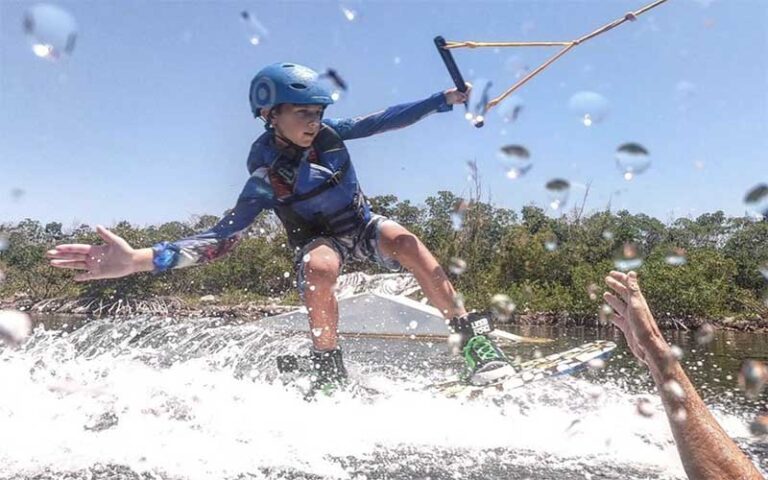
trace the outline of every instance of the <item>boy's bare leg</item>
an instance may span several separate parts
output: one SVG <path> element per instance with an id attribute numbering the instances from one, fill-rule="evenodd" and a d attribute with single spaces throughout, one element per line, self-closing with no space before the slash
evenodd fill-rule
<path id="1" fill-rule="evenodd" d="M 432 304 L 440 310 L 447 319 L 464 315 L 467 311 L 460 305 L 456 305 L 454 299 L 455 291 L 445 272 L 431 253 L 418 238 L 406 229 L 394 221 L 386 221 L 381 224 L 379 240 L 379 248 L 383 254 L 398 261 L 405 268 L 414 275 L 420 285 L 422 290 Z"/>
<path id="2" fill-rule="evenodd" d="M 322 351 L 328 351 L 337 348 L 338 304 L 335 296 L 334 287 L 341 268 L 341 263 L 338 253 L 327 244 L 322 241 L 318 241 L 308 249 L 309 260 L 303 263 L 305 284 L 304 289 L 304 298 L 305 304 L 308 309 L 312 340 L 315 350 Z"/>

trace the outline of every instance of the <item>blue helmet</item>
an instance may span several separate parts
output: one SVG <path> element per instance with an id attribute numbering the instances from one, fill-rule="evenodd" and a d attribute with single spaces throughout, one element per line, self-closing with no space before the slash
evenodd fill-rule
<path id="1" fill-rule="evenodd" d="M 319 76 L 317 72 L 307 67 L 298 64 L 288 63 L 277 63 L 268 66 L 259 71 L 253 79 L 250 87 L 249 98 L 253 115 L 258 118 L 262 108 L 268 108 L 282 103 L 303 104 L 318 104 L 326 106 L 334 103 L 330 89 L 318 81 Z"/>

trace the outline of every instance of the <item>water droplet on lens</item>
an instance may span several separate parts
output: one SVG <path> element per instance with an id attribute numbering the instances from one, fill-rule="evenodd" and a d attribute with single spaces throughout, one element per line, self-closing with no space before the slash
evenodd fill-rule
<path id="1" fill-rule="evenodd" d="M 286 272 L 283 273 L 283 277 L 286 278 L 286 279 L 290 277 L 290 273 L 286 271 Z"/>
<path id="2" fill-rule="evenodd" d="M 464 299 L 463 295 L 459 292 L 456 292 L 453 297 L 453 299 L 454 307 L 458 309 L 463 309 L 464 307 Z"/>
<path id="3" fill-rule="evenodd" d="M 755 360 L 746 360 L 742 365 L 739 374 L 738 382 L 741 389 L 745 391 L 746 396 L 751 399 L 756 399 L 760 394 L 768 381 L 768 368 L 762 362 Z"/>
<path id="4" fill-rule="evenodd" d="M 592 386 L 588 387 L 587 392 L 586 392 L 592 400 L 596 400 L 598 399 L 603 395 L 604 391 L 602 387 L 598 385 L 590 385 Z"/>
<path id="5" fill-rule="evenodd" d="M 587 288 L 587 292 L 590 299 L 591 300 L 593 301 L 597 300 L 599 292 L 600 292 L 600 288 L 597 284 L 593 283 L 591 283 Z"/>
<path id="6" fill-rule="evenodd" d="M 602 235 L 603 239 L 607 241 L 611 241 L 614 239 L 614 235 L 612 231 L 608 230 L 604 230 L 602 233 Z"/>
<path id="7" fill-rule="evenodd" d="M 347 20 L 351 22 L 356 20 L 358 18 L 358 14 L 357 12 L 342 5 L 340 5 L 340 8 L 344 16 Z"/>
<path id="8" fill-rule="evenodd" d="M 715 337 L 715 327 L 708 323 L 703 323 L 697 330 L 695 335 L 696 341 L 699 345 L 706 345 L 713 341 Z"/>
<path id="9" fill-rule="evenodd" d="M 544 242 L 545 249 L 549 252 L 553 252 L 557 250 L 558 246 L 558 242 L 556 237 L 552 236 L 552 237 L 547 238 Z"/>
<path id="10" fill-rule="evenodd" d="M 674 422 L 678 423 L 682 423 L 686 421 L 687 419 L 687 412 L 685 408 L 681 407 L 676 410 L 675 410 L 671 416 L 671 418 Z"/>
<path id="11" fill-rule="evenodd" d="M 757 416 L 750 424 L 749 427 L 751 433 L 756 436 L 761 436 L 768 435 L 768 414 L 766 414 Z"/>
<path id="12" fill-rule="evenodd" d="M 648 150 L 640 144 L 634 143 L 627 143 L 622 145 L 617 149 L 615 157 L 618 168 L 623 173 L 625 180 L 631 180 L 635 176 L 646 171 L 651 164 Z"/>
<path id="13" fill-rule="evenodd" d="M 687 264 L 686 254 L 686 250 L 682 248 L 678 247 L 674 247 L 669 250 L 665 256 L 665 261 L 668 265 L 675 266 L 681 266 Z"/>
<path id="14" fill-rule="evenodd" d="M 456 257 L 450 258 L 449 267 L 449 271 L 456 275 L 460 275 L 464 273 L 467 267 L 466 263 L 463 259 Z"/>
<path id="15" fill-rule="evenodd" d="M 325 85 L 325 86 L 331 93 L 331 98 L 336 102 L 340 100 L 344 95 L 348 88 L 347 84 L 335 69 L 329 68 L 324 73 L 319 76 L 320 83 Z"/>
<path id="16" fill-rule="evenodd" d="M 487 111 L 486 107 L 488 102 L 490 101 L 490 90 L 492 87 L 492 82 L 483 78 L 478 78 L 471 82 L 472 88 L 469 101 L 470 109 L 473 113 L 474 122 L 479 122 L 484 121 L 484 117 Z"/>
<path id="17" fill-rule="evenodd" d="M 24 15 L 23 26 L 25 32 L 31 40 L 33 52 L 39 57 L 51 60 L 58 60 L 71 54 L 74 50 L 77 37 L 77 23 L 71 14 L 59 7 L 49 4 L 38 4 L 29 8 Z"/>
<path id="18" fill-rule="evenodd" d="M 262 44 L 269 34 L 268 30 L 264 26 L 253 13 L 245 10 L 240 12 L 240 16 L 245 26 L 248 40 L 251 45 L 256 46 Z"/>
<path id="19" fill-rule="evenodd" d="M 685 393 L 681 385 L 677 381 L 673 380 L 669 380 L 663 385 L 663 389 L 678 400 L 681 400 L 685 398 Z"/>
<path id="20" fill-rule="evenodd" d="M 463 336 L 458 333 L 451 333 L 448 337 L 448 344 L 451 350 L 454 355 L 458 355 L 460 353 L 463 341 Z"/>
<path id="21" fill-rule="evenodd" d="M 500 148 L 503 154 L 507 156 L 516 158 L 527 159 L 530 157 L 529 151 L 523 146 L 519 145 L 507 145 Z"/>
<path id="22" fill-rule="evenodd" d="M 758 267 L 758 269 L 762 276 L 767 280 L 768 280 L 768 262 L 765 262 Z M 0 243 L 0 251 L 3 249 Z M 2 242 L 2 238 L 0 235 L 0 242 Z"/>
<path id="23" fill-rule="evenodd" d="M 681 99 L 688 99 L 693 96 L 696 92 L 697 88 L 695 84 L 686 80 L 682 80 L 677 83 L 675 88 L 677 92 Z"/>
<path id="24" fill-rule="evenodd" d="M 646 418 L 650 418 L 654 416 L 655 410 L 650 400 L 646 398 L 642 397 L 636 401 L 636 410 L 638 414 Z"/>
<path id="25" fill-rule="evenodd" d="M 545 186 L 549 196 L 550 206 L 554 211 L 566 205 L 570 189 L 570 184 L 567 180 L 561 179 L 552 179 Z"/>
<path id="26" fill-rule="evenodd" d="M 503 122 L 508 123 L 513 123 L 518 119 L 524 108 L 524 103 L 521 97 L 514 95 L 507 98 L 500 103 L 496 108 L 498 110 L 498 114 L 502 117 Z"/>
<path id="27" fill-rule="evenodd" d="M 517 307 L 508 295 L 502 294 L 495 294 L 491 299 L 491 310 L 495 316 L 503 321 L 507 320 L 511 317 Z"/>
<path id="28" fill-rule="evenodd" d="M 597 93 L 588 91 L 583 91 L 575 94 L 569 99 L 569 107 L 571 111 L 575 113 L 581 122 L 586 126 L 591 126 L 595 123 L 599 123 L 604 120 L 608 113 L 609 107 L 608 102 L 605 97 Z"/>
<path id="29" fill-rule="evenodd" d="M 759 184 L 748 191 L 744 198 L 744 202 L 749 210 L 750 215 L 757 219 L 765 218 L 768 219 L 768 184 Z"/>
<path id="30" fill-rule="evenodd" d="M 311 257 L 310 253 L 305 253 L 307 254 L 303 255 L 302 260 L 304 263 L 308 263 L 310 261 Z"/>
<path id="31" fill-rule="evenodd" d="M 473 183 L 477 181 L 478 177 L 478 170 L 477 161 L 475 160 L 470 160 L 466 162 L 469 172 L 468 181 Z"/>
<path id="32" fill-rule="evenodd" d="M 503 167 L 506 173 L 507 178 L 514 180 L 523 176 L 531 169 L 532 165 L 529 152 L 524 146 L 518 145 L 506 145 L 501 147 L 499 155 Z"/>
<path id="33" fill-rule="evenodd" d="M 463 226 L 464 216 L 468 206 L 465 200 L 461 200 L 454 206 L 454 210 L 451 214 L 451 221 L 453 230 L 457 231 L 461 230 Z"/>
<path id="34" fill-rule="evenodd" d="M 683 350 L 678 346 L 673 344 L 670 348 L 669 354 L 671 358 L 677 361 L 679 361 L 683 358 L 684 354 Z"/>
<path id="35" fill-rule="evenodd" d="M 504 65 L 504 69 L 513 76 L 513 78 L 517 79 L 521 78 L 526 74 L 529 69 L 529 67 L 522 57 L 517 55 L 511 55 L 505 60 Z"/>
<path id="36" fill-rule="evenodd" d="M 617 253 L 614 259 L 614 265 L 617 270 L 625 272 L 639 268 L 643 263 L 643 259 L 639 256 L 637 248 L 635 244 L 627 242 L 622 247 Z"/>
<path id="37" fill-rule="evenodd" d="M 605 367 L 605 361 L 600 358 L 596 358 L 591 360 L 587 363 L 589 369 L 595 370 L 599 370 Z"/>
<path id="38" fill-rule="evenodd" d="M 31 334 L 32 323 L 30 317 L 25 313 L 13 310 L 0 310 L 0 340 L 12 346 L 18 346 Z"/>
<path id="39" fill-rule="evenodd" d="M 418 326 L 418 322 L 414 320 L 412 320 L 411 322 L 410 320 L 408 327 L 412 330 L 416 329 Z"/>
<path id="40" fill-rule="evenodd" d="M 18 201 L 24 196 L 25 192 L 23 189 L 19 188 L 13 188 L 11 191 L 11 196 L 13 201 Z"/>
<path id="41" fill-rule="evenodd" d="M 610 305 L 604 304 L 600 308 L 598 317 L 599 323 L 603 326 L 609 325 L 613 321 L 614 315 L 614 310 Z"/>

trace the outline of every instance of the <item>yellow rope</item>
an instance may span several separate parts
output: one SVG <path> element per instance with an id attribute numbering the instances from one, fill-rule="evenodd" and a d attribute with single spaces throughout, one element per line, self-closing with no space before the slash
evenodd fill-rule
<path id="1" fill-rule="evenodd" d="M 449 49 L 464 48 L 509 47 L 540 47 L 563 46 L 561 50 L 500 95 L 487 103 L 483 111 L 486 112 L 497 105 L 511 94 L 570 50 L 580 44 L 612 29 L 627 21 L 634 21 L 640 15 L 668 0 L 657 0 L 635 11 L 627 13 L 621 18 L 615 20 L 601 27 L 594 31 L 575 40 L 563 42 L 479 42 L 475 41 L 447 42 L 445 48 Z"/>

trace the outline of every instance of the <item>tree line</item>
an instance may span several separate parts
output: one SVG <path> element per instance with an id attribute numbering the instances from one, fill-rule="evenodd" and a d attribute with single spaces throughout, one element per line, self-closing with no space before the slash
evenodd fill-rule
<path id="1" fill-rule="evenodd" d="M 646 296 L 662 318 L 708 320 L 765 326 L 768 319 L 768 222 L 728 216 L 719 211 L 665 223 L 644 214 L 605 210 L 584 215 L 578 208 L 554 218 L 536 205 L 523 206 L 519 211 L 497 207 L 486 201 L 467 201 L 450 192 L 442 190 L 419 205 L 387 195 L 368 198 L 375 212 L 391 217 L 420 237 L 449 273 L 468 308 L 485 309 L 494 295 L 505 294 L 517 305 L 517 313 L 564 315 L 574 319 L 595 319 L 600 309 L 604 275 L 618 266 L 634 268 L 640 274 Z M 193 298 L 212 293 L 234 301 L 278 299 L 284 302 L 298 302 L 294 289 L 293 252 L 277 219 L 266 211 L 252 224 L 236 249 L 224 258 L 199 267 L 179 269 L 159 275 L 145 273 L 117 279 L 78 283 L 71 280 L 72 272 L 49 267 L 44 252 L 60 243 L 102 243 L 92 226 L 83 224 L 64 229 L 60 222 L 42 223 L 32 219 L 0 224 L 0 269 L 5 279 L 0 284 L 0 298 L 22 293 L 34 300 L 58 297 L 131 301 L 156 296 L 176 296 Z M 204 215 L 144 228 L 122 221 L 110 228 L 136 248 L 146 247 L 163 240 L 172 241 L 207 230 L 220 219 L 213 215 Z M 344 271 L 381 272 L 374 264 L 352 262 Z"/>

